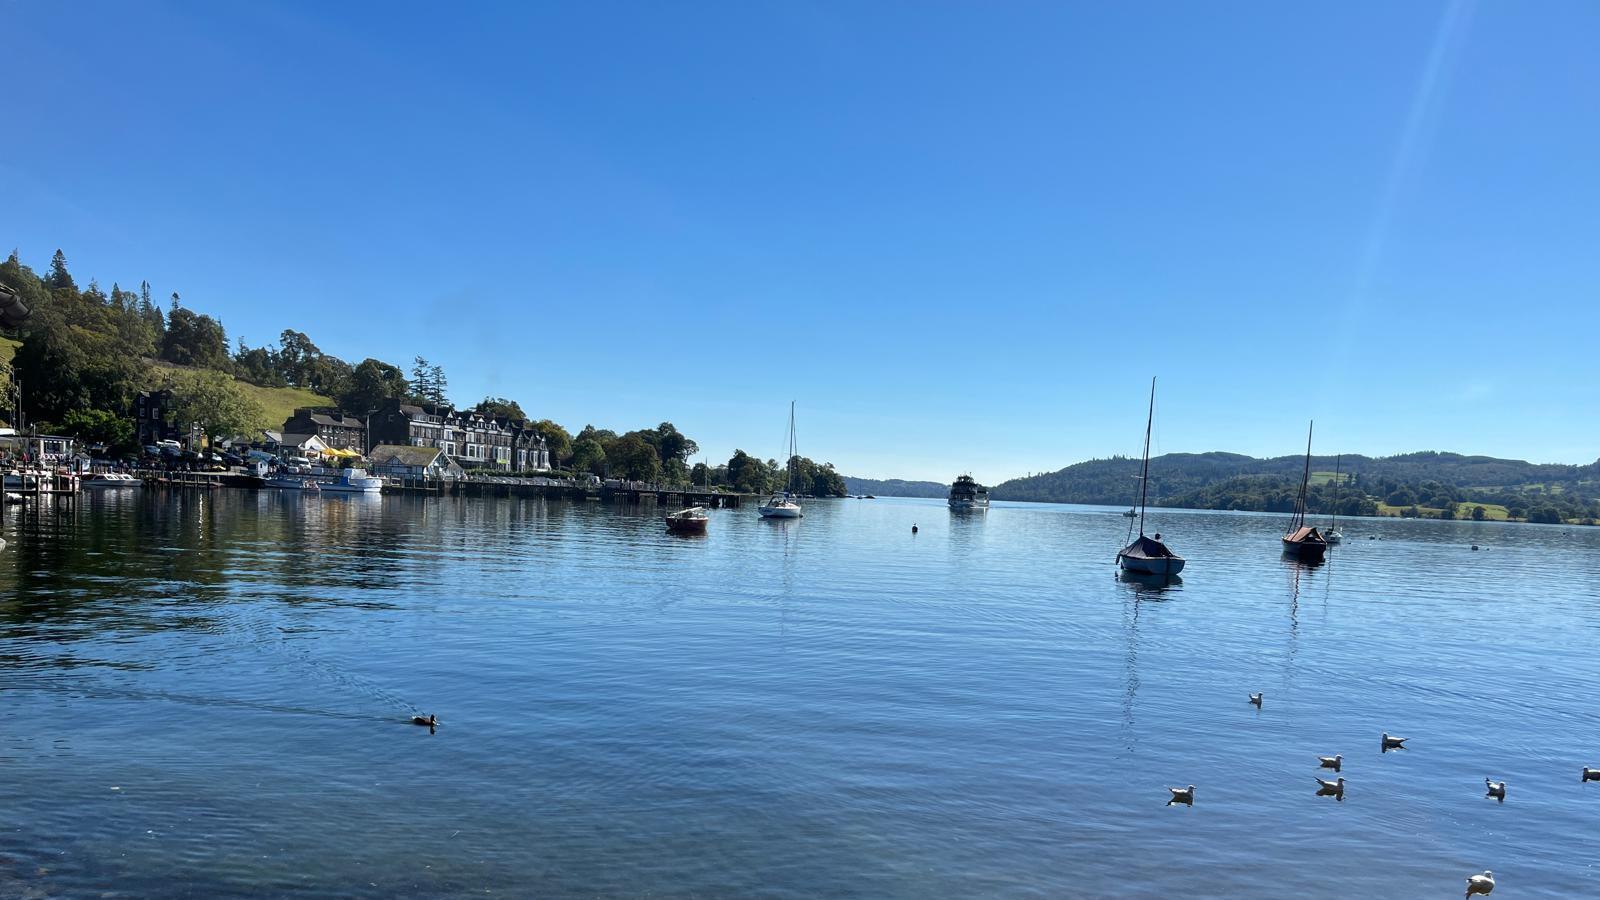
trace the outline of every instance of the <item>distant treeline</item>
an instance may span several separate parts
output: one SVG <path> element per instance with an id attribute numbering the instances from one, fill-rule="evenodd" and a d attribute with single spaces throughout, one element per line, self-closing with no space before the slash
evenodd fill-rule
<path id="1" fill-rule="evenodd" d="M 926 481 L 910 481 L 898 479 L 879 480 L 849 477 L 843 479 L 847 491 L 854 495 L 863 495 L 932 498 L 943 498 L 948 496 L 949 485 Z"/>
<path id="2" fill-rule="evenodd" d="M 1339 461 L 1338 514 L 1444 516 L 1471 515 L 1475 506 L 1485 506 L 1484 516 L 1551 522 L 1600 520 L 1600 462 L 1583 466 L 1548 464 L 1431 451 L 1376 458 L 1350 454 Z M 1215 452 L 1198 454 L 1169 454 L 1150 460 L 1150 503 L 1157 506 L 1285 512 L 1293 509 L 1305 461 L 1302 455 L 1260 459 L 1238 454 Z M 994 499 L 1115 505 L 1127 505 L 1135 501 L 1141 460 L 1125 457 L 1087 461 L 1054 472 L 1005 482 L 992 489 Z M 1308 501 L 1313 512 L 1333 513 L 1335 456 L 1313 456 L 1311 465 L 1314 475 Z"/>

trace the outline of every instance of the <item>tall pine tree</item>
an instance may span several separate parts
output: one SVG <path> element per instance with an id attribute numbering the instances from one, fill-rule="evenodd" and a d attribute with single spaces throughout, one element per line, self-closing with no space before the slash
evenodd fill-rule
<path id="1" fill-rule="evenodd" d="M 67 262 L 62 250 L 58 248 L 53 255 L 49 275 L 46 281 L 47 286 L 53 290 L 65 288 L 76 291 L 76 285 L 67 267 Z"/>

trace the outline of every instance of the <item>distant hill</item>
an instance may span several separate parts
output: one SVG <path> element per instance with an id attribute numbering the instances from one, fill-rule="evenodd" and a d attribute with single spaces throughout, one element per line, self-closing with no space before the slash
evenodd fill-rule
<path id="1" fill-rule="evenodd" d="M 847 491 L 852 495 L 867 494 L 882 496 L 944 498 L 948 496 L 949 485 L 926 481 L 909 481 L 898 479 L 880 480 L 846 477 L 844 479 Z"/>
<path id="2" fill-rule="evenodd" d="M 1387 457 L 1343 456 L 1341 466 L 1340 515 L 1427 513 L 1423 510 L 1455 510 L 1457 505 L 1501 505 L 1510 509 L 1514 518 L 1549 519 L 1536 513 L 1549 509 L 1561 520 L 1579 521 L 1600 517 L 1600 461 L 1590 465 L 1536 464 L 1525 461 L 1427 451 Z M 1281 511 L 1292 508 L 1305 461 L 1302 455 L 1260 459 L 1233 453 L 1213 452 L 1196 454 L 1169 454 L 1151 459 L 1149 499 L 1154 506 Z M 1136 499 L 1140 460 L 1124 457 L 1086 461 L 1053 472 L 1007 481 L 991 489 L 993 499 L 1127 506 Z M 1312 509 L 1331 509 L 1334 494 L 1330 487 L 1335 466 L 1334 456 L 1314 456 Z"/>

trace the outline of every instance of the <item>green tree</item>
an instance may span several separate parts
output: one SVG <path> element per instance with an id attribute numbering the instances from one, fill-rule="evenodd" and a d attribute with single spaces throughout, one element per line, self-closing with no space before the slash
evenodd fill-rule
<path id="1" fill-rule="evenodd" d="M 279 336 L 279 348 L 276 354 L 280 373 L 287 384 L 297 387 L 309 387 L 316 361 L 323 355 L 319 348 L 304 333 L 286 328 Z"/>
<path id="2" fill-rule="evenodd" d="M 566 429 L 549 419 L 544 419 L 529 425 L 532 429 L 544 437 L 550 452 L 552 462 L 558 469 L 571 459 L 573 452 L 573 438 Z"/>
<path id="3" fill-rule="evenodd" d="M 704 462 L 695 463 L 689 475 L 690 483 L 697 486 L 710 486 L 710 469 Z"/>
<path id="4" fill-rule="evenodd" d="M 102 444 L 114 452 L 124 452 L 134 448 L 134 429 L 132 421 L 125 416 L 110 411 L 77 409 L 67 413 L 56 430 L 90 444 Z"/>
<path id="5" fill-rule="evenodd" d="M 670 422 L 662 422 L 654 431 L 653 443 L 657 449 L 660 459 L 663 463 L 675 459 L 685 462 L 699 450 L 697 443 L 684 435 Z"/>
<path id="6" fill-rule="evenodd" d="M 498 417 L 513 420 L 526 420 L 527 416 L 516 401 L 501 397 L 486 397 L 473 408 L 476 412 L 487 417 Z"/>
<path id="7" fill-rule="evenodd" d="M 682 459 L 673 458 L 660 465 L 660 480 L 665 484 L 681 486 L 690 484 L 689 469 Z"/>
<path id="8" fill-rule="evenodd" d="M 441 366 L 431 364 L 424 357 L 416 356 L 411 372 L 412 395 L 421 402 L 442 406 L 447 404 L 447 382 Z"/>
<path id="9" fill-rule="evenodd" d="M 51 291 L 65 289 L 75 293 L 77 289 L 75 282 L 68 269 L 66 258 L 62 250 L 58 248 L 53 255 L 50 267 L 50 273 L 46 281 L 47 286 Z"/>
<path id="10" fill-rule="evenodd" d="M 1559 524 L 1564 520 L 1559 510 L 1551 506 L 1542 506 L 1532 510 L 1527 517 L 1529 522 L 1548 524 Z"/>
<path id="11" fill-rule="evenodd" d="M 600 441 L 592 437 L 581 437 L 572 444 L 571 466 L 576 471 L 600 475 L 605 474 L 607 460 L 606 453 Z"/>
<path id="12" fill-rule="evenodd" d="M 412 393 L 402 371 L 397 367 L 369 357 L 354 368 L 346 388 L 335 398 L 343 409 L 363 415 L 380 406 L 388 399 L 405 399 Z"/>
<path id="13" fill-rule="evenodd" d="M 736 450 L 727 465 L 727 476 L 730 484 L 737 492 L 759 494 L 767 493 L 772 477 L 772 468 L 757 458 L 748 455 L 742 450 Z"/>
<path id="14" fill-rule="evenodd" d="M 661 463 L 655 447 L 636 434 L 629 434 L 618 439 L 606 448 L 606 458 L 611 476 L 643 481 L 654 481 L 660 473 Z"/>
<path id="15" fill-rule="evenodd" d="M 1457 517 L 1454 502 L 1446 502 L 1440 509 L 1439 518 L 1443 520 L 1451 520 Z"/>
<path id="16" fill-rule="evenodd" d="M 178 305 L 177 296 L 174 293 L 174 305 L 167 317 L 166 331 L 163 337 L 161 359 L 180 365 L 227 371 L 230 366 L 227 338 L 222 324 L 209 316 L 195 313 Z"/>
<path id="17" fill-rule="evenodd" d="M 173 371 L 165 374 L 165 386 L 173 392 L 175 420 L 181 429 L 196 425 L 212 440 L 243 434 L 252 434 L 268 426 L 264 410 L 233 378 L 215 371 L 191 372 Z"/>
<path id="18" fill-rule="evenodd" d="M 1486 519 L 1487 512 L 1484 506 L 1480 505 L 1477 505 L 1473 507 L 1471 514 L 1472 519 L 1476 521 L 1482 521 Z"/>

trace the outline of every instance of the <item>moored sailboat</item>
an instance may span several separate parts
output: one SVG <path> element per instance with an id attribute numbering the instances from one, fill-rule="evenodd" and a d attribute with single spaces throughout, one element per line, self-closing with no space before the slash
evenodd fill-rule
<path id="1" fill-rule="evenodd" d="M 1159 532 L 1150 538 L 1144 534 L 1145 516 L 1147 505 L 1149 459 L 1151 428 L 1153 421 L 1153 407 L 1156 381 L 1153 376 L 1141 473 L 1138 509 L 1139 536 L 1120 551 L 1117 556 L 1117 564 L 1122 571 L 1144 575 L 1175 576 L 1183 570 L 1186 560 L 1175 553 L 1161 541 Z"/>
<path id="2" fill-rule="evenodd" d="M 762 518 L 798 518 L 803 516 L 802 506 L 795 497 L 795 487 L 794 482 L 797 454 L 797 442 L 795 433 L 794 402 L 791 400 L 791 414 L 788 431 L 788 455 L 786 461 L 786 481 L 784 490 L 780 493 L 776 492 L 758 508 Z"/>
<path id="3" fill-rule="evenodd" d="M 1305 524 L 1313 424 L 1308 427 L 1308 441 L 1302 482 L 1290 526 L 1282 538 L 1284 552 L 1305 561 L 1314 562 L 1324 559 L 1329 543 L 1317 528 Z"/>
<path id="4" fill-rule="evenodd" d="M 1331 545 L 1342 543 L 1343 535 L 1337 529 L 1337 516 L 1339 492 L 1341 473 L 1342 454 L 1336 457 L 1336 468 L 1334 476 L 1334 492 L 1332 516 L 1329 527 L 1324 534 L 1325 541 Z"/>

